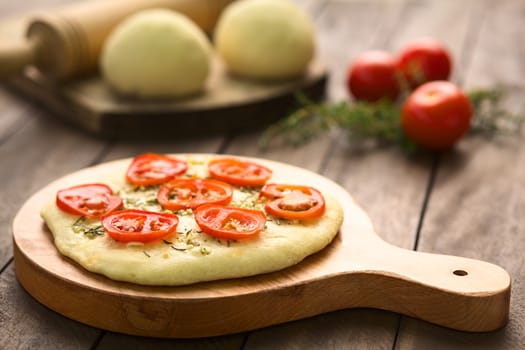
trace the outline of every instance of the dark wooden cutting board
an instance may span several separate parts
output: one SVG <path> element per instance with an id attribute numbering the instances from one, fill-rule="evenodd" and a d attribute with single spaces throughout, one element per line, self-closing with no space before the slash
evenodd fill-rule
<path id="1" fill-rule="evenodd" d="M 367 215 L 344 189 L 326 178 L 309 171 L 281 163 L 257 159 L 251 159 L 270 167 L 278 178 L 299 179 L 338 199 L 344 210 L 344 222 L 337 236 L 329 246 L 294 266 L 277 272 L 251 277 L 203 283 L 178 287 L 164 287 L 144 286 L 114 281 L 84 269 L 71 260 L 59 254 L 53 243 L 53 238 L 38 213 L 46 202 L 53 199 L 58 189 L 99 179 L 130 159 L 102 164 L 76 172 L 51 183 L 31 197 L 18 212 L 13 225 L 15 267 L 18 280 L 32 296 L 48 307 L 68 317 L 93 326 L 113 331 L 144 336 L 185 338 L 211 336 L 245 331 L 345 308 L 368 307 L 390 310 L 458 330 L 478 332 L 494 330 L 504 326 L 508 320 L 511 280 L 507 272 L 496 265 L 472 259 L 410 251 L 393 246 L 383 241 L 376 233 Z"/>
<path id="2" fill-rule="evenodd" d="M 231 76 L 227 73 L 222 65 L 217 60 L 206 89 L 202 94 L 188 99 L 175 101 L 142 101 L 121 97 L 114 93 L 99 76 L 86 77 L 57 85 L 47 80 L 34 70 L 28 70 L 24 75 L 8 81 L 8 86 L 28 98 L 36 101 L 49 110 L 55 115 L 81 129 L 98 136 L 111 138 L 115 137 L 128 139 L 189 137 L 197 135 L 261 128 L 287 115 L 297 105 L 296 94 L 301 93 L 313 100 L 319 100 L 324 96 L 327 77 L 325 69 L 317 62 L 313 63 L 305 75 L 293 81 L 273 83 L 256 82 Z"/>
<path id="3" fill-rule="evenodd" d="M 134 139 L 153 138 L 176 138 L 215 133 L 261 128 L 287 115 L 297 104 L 296 94 L 301 93 L 313 100 L 321 100 L 325 94 L 327 79 L 327 70 L 317 59 L 313 61 L 304 75 L 288 81 L 264 82 L 240 78 L 230 75 L 219 60 L 215 58 L 205 90 L 199 95 L 182 100 L 146 101 L 122 97 L 112 91 L 99 75 L 79 77 L 67 82 L 53 82 L 42 75 L 35 69 L 30 67 L 21 75 L 5 81 L 6 86 L 25 97 L 37 102 L 50 111 L 56 116 L 80 129 L 101 137 Z M 6 45 L 13 44 L 23 36 L 29 20 L 22 18 L 3 21 L 0 25 L 0 38 L 8 40 Z"/>

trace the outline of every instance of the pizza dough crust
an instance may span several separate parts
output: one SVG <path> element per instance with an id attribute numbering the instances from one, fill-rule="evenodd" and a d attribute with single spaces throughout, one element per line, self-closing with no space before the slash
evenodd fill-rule
<path id="1" fill-rule="evenodd" d="M 163 9 L 154 9 L 139 12 L 131 16 L 118 25 L 112 32 L 106 41 L 101 54 L 100 64 L 103 77 L 114 89 L 123 94 L 141 98 L 159 98 L 182 97 L 198 93 L 203 89 L 210 70 L 212 54 L 212 47 L 202 30 L 187 17 L 174 11 Z"/>
<path id="2" fill-rule="evenodd" d="M 53 235 L 55 245 L 62 254 L 72 259 L 90 271 L 104 275 L 112 279 L 146 285 L 185 285 L 205 281 L 250 276 L 279 270 L 297 264 L 306 257 L 322 249 L 331 242 L 337 234 L 343 219 L 342 209 L 338 202 L 329 195 L 323 193 L 326 203 L 326 212 L 322 218 L 308 222 L 277 220 L 267 221 L 266 229 L 253 239 L 234 241 L 219 240 L 200 231 L 191 214 L 179 216 L 180 220 L 176 233 L 167 236 L 162 240 L 144 244 L 136 242 L 126 243 L 117 242 L 105 235 L 91 238 L 81 233 L 75 233 L 72 228 L 78 217 L 63 212 L 56 207 L 54 200 L 46 204 L 40 213 Z M 92 178 L 91 182 L 104 182 L 116 191 L 125 188 L 124 174 L 129 162 L 120 162 L 113 165 L 110 177 Z M 236 190 L 233 202 L 245 200 L 246 193 Z M 205 166 L 195 166 L 195 172 L 205 176 Z M 272 178 L 271 181 L 285 183 L 277 178 Z"/>
<path id="3" fill-rule="evenodd" d="M 236 74 L 250 78 L 266 80 L 279 80 L 295 77 L 302 74 L 306 69 L 314 54 L 314 30 L 311 21 L 305 13 L 295 5 L 286 0 L 247 0 L 232 3 L 225 9 L 218 22 L 215 34 L 215 45 L 218 53 L 230 71 Z"/>

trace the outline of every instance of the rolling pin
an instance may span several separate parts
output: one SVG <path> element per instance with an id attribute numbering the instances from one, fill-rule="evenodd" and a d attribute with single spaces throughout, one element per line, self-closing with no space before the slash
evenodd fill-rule
<path id="1" fill-rule="evenodd" d="M 42 13 L 30 20 L 26 33 L 25 40 L 5 47 L 0 47 L 0 79 L 21 73 L 26 66 L 34 65 L 42 73 L 52 79 L 61 80 L 93 72 L 97 69 L 99 55 L 105 40 L 114 27 L 126 17 L 138 11 L 150 8 L 168 8 L 184 14 L 190 18 L 207 33 L 211 32 L 222 9 L 234 0 L 93 0 L 81 2 L 52 12 Z"/>

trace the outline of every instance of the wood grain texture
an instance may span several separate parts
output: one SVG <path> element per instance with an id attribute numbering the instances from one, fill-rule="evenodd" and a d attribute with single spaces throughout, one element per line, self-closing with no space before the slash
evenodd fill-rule
<path id="1" fill-rule="evenodd" d="M 478 19 L 476 1 L 467 0 L 463 1 L 445 0 L 437 2 L 429 0 L 422 0 L 420 1 L 407 1 L 393 32 L 390 36 L 383 36 L 377 40 L 381 41 L 388 38 L 388 42 L 384 43 L 385 47 L 390 51 L 394 53 L 398 53 L 412 40 L 424 37 L 432 37 L 442 42 L 447 48 L 453 59 L 453 63 L 451 81 L 459 81 L 464 72 L 463 61 L 463 56 L 468 56 L 469 52 L 465 52 L 465 48 L 468 47 L 468 41 L 474 39 L 469 36 L 471 29 L 476 33 L 479 28 L 474 27 Z"/>
<path id="2" fill-rule="evenodd" d="M 306 319 L 268 328 L 250 333 L 246 343 L 246 349 L 260 350 L 273 349 L 305 350 L 328 349 L 346 349 L 350 350 L 375 349 L 390 350 L 394 341 L 395 331 L 397 324 L 397 317 L 393 317 L 391 313 L 378 310 L 364 309 L 353 309 L 332 312 Z"/>
<path id="3" fill-rule="evenodd" d="M 92 330 L 44 308 L 18 286 L 11 264 L 0 271 L 0 347 L 10 350 L 21 348 L 49 349 L 92 348 L 161 348 L 302 349 L 330 348 L 337 349 L 446 349 L 515 349 L 524 348 L 523 275 L 523 250 L 520 189 L 522 169 L 516 162 L 523 162 L 521 139 L 513 141 L 498 139 L 488 148 L 486 139 L 472 139 L 461 144 L 457 152 L 448 155 L 438 163 L 437 182 L 430 192 L 430 203 L 421 231 L 419 246 L 424 251 L 458 253 L 499 263 L 509 270 L 514 278 L 510 322 L 503 330 L 484 334 L 470 334 L 446 329 L 406 317 L 402 318 L 400 333 L 396 335 L 398 316 L 387 312 L 363 309 L 338 311 L 249 333 L 245 340 L 243 334 L 222 338 L 206 338 L 187 341 L 134 337 Z M 5 183 L 0 188 L 0 194 L 10 200 L 2 206 L 0 238 L 1 261 L 9 261 L 12 255 L 9 229 L 14 213 L 31 193 L 51 179 L 100 160 L 120 158 L 145 151 L 177 151 L 194 147 L 205 152 L 237 153 L 287 161 L 325 174 L 348 189 L 369 213 L 380 235 L 389 242 L 408 248 L 415 244 L 415 234 L 428 180 L 432 172 L 432 158 L 409 160 L 396 151 L 368 144 L 347 143 L 344 133 L 325 136 L 304 149 L 280 148 L 261 154 L 254 144 L 258 135 L 233 133 L 227 137 L 203 138 L 187 143 L 177 138 L 162 141 L 105 143 L 92 139 L 73 129 L 59 124 L 22 100 L 5 95 L 0 106 L 0 155 Z M 514 91 L 506 106 L 515 111 L 524 111 L 523 50 L 519 44 L 523 37 L 523 2 L 519 0 L 488 1 L 364 0 L 296 0 L 325 19 L 316 20 L 321 52 L 331 71 L 329 97 L 333 102 L 347 98 L 343 85 L 346 65 L 359 52 L 373 48 L 387 48 L 395 52 L 409 39 L 425 34 L 439 37 L 449 45 L 454 55 L 459 55 L 453 79 L 470 88 L 503 83 Z M 36 8 L 42 9 L 72 0 L 0 1 L 0 16 L 21 14 Z M 467 230 L 466 236 L 456 231 L 455 224 Z M 77 146 L 81 156 L 70 151 Z M 468 210 L 465 219 L 458 212 Z M 384 196 L 379 190 L 393 193 Z M 441 230 L 442 226 L 455 230 Z M 491 196 L 491 185 L 496 188 Z M 34 164 L 42 167 L 35 171 Z"/>
<path id="4" fill-rule="evenodd" d="M 17 132 L 29 119 L 26 113 L 24 113 L 26 109 L 22 106 L 17 106 L 16 103 L 17 99 L 10 94 L 0 89 L 0 115 L 2 116 L 0 119 L 0 144 L 5 142 L 8 138 Z"/>
<path id="5" fill-rule="evenodd" d="M 16 280 L 13 265 L 0 275 L 0 302 L 3 306 L 0 316 L 0 323 L 2 327 L 0 342 L 0 349 L 48 349 L 73 350 L 87 347 L 100 335 L 100 330 L 74 322 L 48 309 L 29 296 Z"/>
<path id="6" fill-rule="evenodd" d="M 337 132 L 318 137 L 310 143 L 297 148 L 289 147 L 276 147 L 263 153 L 257 150 L 255 145 L 246 146 L 247 137 L 234 138 L 227 152 L 249 154 L 254 151 L 259 156 L 302 166 L 321 173 L 341 184 L 354 195 L 370 214 L 374 225 L 380 229 L 378 233 L 387 240 L 405 247 L 410 247 L 417 220 L 422 188 L 424 188 L 425 174 L 422 178 L 422 186 L 414 189 L 419 200 L 411 202 L 415 215 L 412 219 L 414 227 L 413 231 L 405 226 L 405 221 L 399 222 L 399 230 L 391 230 L 391 208 L 378 193 L 374 186 L 361 186 L 362 183 L 368 183 L 377 175 L 379 184 L 386 179 L 400 179 L 388 176 L 394 159 L 389 164 L 388 155 L 384 155 L 374 166 L 376 171 L 366 171 L 374 161 L 365 157 L 367 153 L 365 149 L 358 151 L 354 158 L 350 157 L 344 141 L 348 136 Z M 345 84 L 346 71 L 351 60 L 362 51 L 372 48 L 377 48 L 383 35 L 390 36 L 398 21 L 405 2 L 335 1 L 318 1 L 314 13 L 318 30 L 319 50 L 322 59 L 330 69 L 329 90 L 328 98 L 331 102 L 349 99 Z M 282 325 L 277 332 L 275 327 L 271 329 L 251 332 L 246 345 L 254 349 L 269 348 L 296 349 L 298 344 L 308 348 L 316 348 L 311 345 L 324 340 L 336 349 L 358 348 L 377 348 L 390 349 L 394 341 L 397 328 L 398 316 L 388 312 L 359 310 L 345 310 L 332 314 L 315 317 L 299 322 Z M 388 218 L 388 230 L 381 230 L 381 218 Z M 414 184 L 404 183 L 404 186 L 396 182 L 394 187 L 400 190 Z M 348 178 L 356 184 L 352 187 L 342 180 Z M 363 190 L 375 198 L 371 201 L 367 196 L 361 196 Z M 385 210 L 386 217 L 377 215 L 376 210 Z M 370 327 L 362 327 L 362 319 L 366 319 Z M 373 345 L 369 345 L 369 339 L 374 339 Z M 407 214 L 403 218 L 411 217 Z"/>
<path id="7" fill-rule="evenodd" d="M 454 152 L 443 157 L 440 162 L 436 182 L 429 205 L 429 211 L 422 233 L 420 247 L 423 251 L 454 253 L 460 251 L 471 257 L 484 259 L 500 264 L 507 268 L 513 278 L 510 321 L 506 328 L 495 333 L 475 336 L 455 332 L 409 320 L 403 322 L 399 338 L 399 348 L 406 349 L 432 348 L 440 346 L 450 349 L 519 349 L 525 347 L 524 295 L 525 285 L 523 281 L 525 261 L 519 251 L 523 249 L 522 228 L 522 213 L 525 207 L 524 193 L 525 185 L 524 179 L 525 167 L 523 135 L 516 135 L 509 137 L 501 137 L 489 140 L 481 137 L 469 138 Z M 523 98 L 525 87 L 521 78 L 525 72 L 522 63 L 525 58 L 524 52 L 515 42 L 525 35 L 525 31 L 522 25 L 525 4 L 520 1 L 507 0 L 497 4 L 487 1 L 479 18 L 480 32 L 473 48 L 472 59 L 465 73 L 465 84 L 467 88 L 502 85 L 508 89 L 507 109 L 522 113 L 525 109 Z M 498 66 L 493 65 L 497 56 Z"/>
<path id="8" fill-rule="evenodd" d="M 27 114 L 31 114 L 32 120 L 24 125 L 17 133 L 17 137 L 8 139 L 0 149 L 0 158 L 10 166 L 0 166 L 0 177 L 7 179 L 3 191 L 3 196 L 10 199 L 0 202 L 0 217 L 7 222 L 11 220 L 21 203 L 28 198 L 30 194 L 60 175 L 90 164 L 100 151 L 104 148 L 104 144 L 76 134 L 69 133 L 34 109 L 30 109 Z M 5 264 L 11 255 L 11 233 L 8 225 L 3 225 L 0 230 L 0 265 Z M 20 157 L 24 158 L 23 162 L 19 161 Z M 31 139 L 35 142 L 27 142 Z"/>
<path id="9" fill-rule="evenodd" d="M 521 254 L 516 254 L 516 249 L 520 249 L 520 239 L 521 212 L 525 206 L 523 195 L 523 171 L 523 140 L 493 140 L 490 144 L 484 138 L 474 138 L 465 142 L 458 154 L 452 154 L 442 159 L 420 242 L 420 249 L 429 252 L 445 252 L 451 254 L 460 251 L 467 256 L 491 261 L 505 267 L 513 277 L 510 320 L 506 328 L 493 334 L 475 336 L 463 334 L 428 325 L 409 319 L 404 320 L 400 331 L 399 342 L 400 348 L 418 349 L 442 346 L 451 349 L 518 349 L 525 346 L 525 337 L 523 333 L 524 299 L 524 285 L 521 277 L 525 272 L 524 265 L 525 261 Z M 502 176 L 501 170 L 506 164 L 517 164 Z"/>
<path id="10" fill-rule="evenodd" d="M 401 20 L 406 1 L 328 1 L 318 20 L 319 24 L 319 49 L 323 60 L 330 68 L 330 76 L 328 92 L 328 100 L 333 101 L 349 100 L 349 94 L 346 88 L 346 79 L 349 66 L 358 55 L 364 51 L 373 49 L 386 50 L 385 43 L 395 31 Z"/>
<path id="11" fill-rule="evenodd" d="M 108 333 L 97 346 L 97 350 L 112 350 L 120 348 L 124 343 L 126 347 L 131 349 L 152 350 L 184 350 L 188 349 L 203 350 L 235 350 L 242 349 L 243 345 L 243 338 L 242 334 L 238 334 L 225 336 L 215 337 L 208 339 L 204 338 L 196 339 L 176 339 L 178 340 L 129 336 L 120 334 Z"/>
<path id="12" fill-rule="evenodd" d="M 103 138 L 153 139 L 177 137 L 183 138 L 190 134 L 217 134 L 224 132 L 259 128 L 274 121 L 286 113 L 295 100 L 295 94 L 299 92 L 313 100 L 318 100 L 325 96 L 326 70 L 322 63 L 314 60 L 304 75 L 296 79 L 283 82 L 259 82 L 231 76 L 217 59 L 213 64 L 212 73 L 202 94 L 181 100 L 157 101 L 143 101 L 118 95 L 97 75 L 75 80 L 58 85 L 42 76 L 34 70 L 28 70 L 25 76 L 11 79 L 7 83 L 10 88 L 26 97 L 34 100 L 63 120 L 82 130 Z"/>
<path id="13" fill-rule="evenodd" d="M 28 0 L 21 2 L 0 2 L 0 16 L 3 18 L 21 15 L 22 14 L 26 14 L 29 12 L 34 12 L 39 11 L 45 9 L 55 8 L 63 5 L 72 3 L 75 0 L 47 0 L 44 2 L 40 0 Z"/>
<path id="14" fill-rule="evenodd" d="M 12 256 L 12 241 L 11 222 L 20 206 L 31 194 L 46 183 L 63 174 L 90 164 L 104 146 L 56 124 L 34 109 L 29 109 L 26 117 L 29 121 L 0 147 L 0 159 L 10 166 L 0 166 L 0 174 L 5 180 L 1 195 L 9 200 L 4 200 L 0 206 L 0 219 L 3 223 L 0 232 L 0 256 L 2 266 L 6 265 Z M 34 303 L 26 294 L 20 295 L 21 290 L 13 274 L 2 274 L 2 314 L 19 314 L 19 322 L 14 322 L 7 317 L 0 318 L 0 338 L 6 341 L 5 349 L 24 348 L 21 344 L 30 344 L 37 348 L 51 347 L 51 342 L 55 342 L 57 348 L 78 348 L 78 342 L 83 341 L 82 347 L 87 347 L 96 340 L 99 332 L 82 331 L 85 336 L 78 338 L 74 335 L 70 337 L 66 336 L 69 331 L 74 332 L 85 327 L 80 327 L 77 323 L 61 317 L 57 323 L 57 315 Z M 54 332 L 48 329 L 54 325 L 61 325 Z M 8 289 L 18 287 L 15 291 Z"/>
<path id="15" fill-rule="evenodd" d="M 186 338 L 221 335 L 268 326 L 344 308 L 369 307 L 395 311 L 455 329 L 478 332 L 499 329 L 507 323 L 510 279 L 504 270 L 494 265 L 458 257 L 424 254 L 398 248 L 387 244 L 376 235 L 367 216 L 338 185 L 312 172 L 280 163 L 248 158 L 272 169 L 277 178 L 299 178 L 338 200 L 343 208 L 345 218 L 338 236 L 329 246 L 295 266 L 269 274 L 240 279 L 227 280 L 177 287 L 151 287 L 113 281 L 85 270 L 59 254 L 38 213 L 43 206 L 59 189 L 95 178 L 108 176 L 128 163 L 130 159 L 104 164 L 77 172 L 50 184 L 33 196 L 22 208 L 14 220 L 13 229 L 16 273 L 19 280 L 27 291 L 40 302 L 64 315 L 93 326 L 129 334 L 148 336 Z M 331 291 L 330 298 L 325 294 L 326 289 Z M 456 271 L 462 271 L 466 275 L 458 275 Z"/>

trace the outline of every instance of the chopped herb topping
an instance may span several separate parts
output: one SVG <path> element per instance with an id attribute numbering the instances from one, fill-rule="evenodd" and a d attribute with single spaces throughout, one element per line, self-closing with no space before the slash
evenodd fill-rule
<path id="1" fill-rule="evenodd" d="M 136 209 L 154 211 L 160 212 L 162 208 L 157 200 L 157 193 L 159 186 L 133 186 L 127 185 L 117 193 L 122 197 L 124 208 L 129 209 Z"/>
<path id="2" fill-rule="evenodd" d="M 176 211 L 175 214 L 181 216 L 188 216 L 193 215 L 193 211 L 190 209 L 183 209 Z"/>
<path id="3" fill-rule="evenodd" d="M 84 216 L 82 216 L 74 222 L 72 226 L 73 232 L 78 234 L 81 233 L 88 237 L 89 239 L 93 239 L 100 236 L 104 236 L 105 232 L 102 226 L 98 220 L 90 224 L 89 220 Z"/>
<path id="4" fill-rule="evenodd" d="M 281 220 L 279 219 L 271 219 L 273 220 L 267 220 L 270 221 L 274 222 L 276 225 L 281 225 Z"/>
<path id="5" fill-rule="evenodd" d="M 259 209 L 259 210 L 263 208 L 264 203 L 259 194 L 259 188 L 252 188 L 240 187 L 238 192 L 235 193 L 232 202 L 229 204 L 233 207 L 249 209 Z"/>

